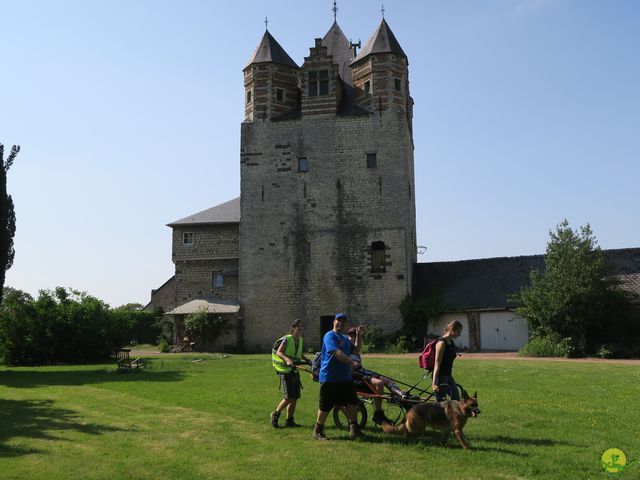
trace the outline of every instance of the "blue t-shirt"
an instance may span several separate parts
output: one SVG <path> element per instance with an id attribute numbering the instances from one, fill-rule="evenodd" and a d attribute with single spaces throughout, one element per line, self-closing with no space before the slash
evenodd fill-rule
<path id="1" fill-rule="evenodd" d="M 320 383 L 333 382 L 346 382 L 352 380 L 352 370 L 349 364 L 343 363 L 336 359 L 333 352 L 340 350 L 348 357 L 352 351 L 352 345 L 348 337 L 337 333 L 333 331 L 328 331 L 323 338 L 321 364 L 319 379 Z"/>

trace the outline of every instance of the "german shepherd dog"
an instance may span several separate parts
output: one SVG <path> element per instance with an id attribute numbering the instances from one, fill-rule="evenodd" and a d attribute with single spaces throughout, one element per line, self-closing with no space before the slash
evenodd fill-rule
<path id="1" fill-rule="evenodd" d="M 407 413 L 404 423 L 397 426 L 386 423 L 382 425 L 384 432 L 394 434 L 405 434 L 409 440 L 413 440 L 424 433 L 428 426 L 443 433 L 443 446 L 448 440 L 452 430 L 464 450 L 470 448 L 463 434 L 463 430 L 468 418 L 475 417 L 480 413 L 477 400 L 477 392 L 470 398 L 467 392 L 462 391 L 462 401 L 452 400 L 441 402 L 428 402 L 416 404 Z"/>

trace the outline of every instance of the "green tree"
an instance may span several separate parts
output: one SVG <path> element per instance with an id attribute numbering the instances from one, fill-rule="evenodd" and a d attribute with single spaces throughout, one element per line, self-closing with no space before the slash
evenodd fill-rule
<path id="1" fill-rule="evenodd" d="M 628 293 L 619 287 L 619 281 L 608 266 L 589 224 L 575 231 L 569 227 L 569 221 L 565 220 L 556 227 L 556 232 L 551 231 L 544 260 L 545 272 L 532 271 L 530 275 L 531 285 L 511 298 L 522 305 L 515 310 L 528 321 L 532 338 L 554 337 L 571 340 L 575 354 L 583 354 L 590 351 L 621 333 L 617 327 L 624 323 L 623 317 L 628 316 L 630 300 Z"/>
<path id="2" fill-rule="evenodd" d="M 16 228 L 14 206 L 12 198 L 7 192 L 7 173 L 20 150 L 19 146 L 13 146 L 8 156 L 5 161 L 4 154 L 4 145 L 0 143 L 0 300 L 2 300 L 2 294 L 7 270 L 12 266 L 15 252 L 14 247 L 13 240 Z"/>
<path id="3" fill-rule="evenodd" d="M 423 298 L 415 300 L 408 294 L 399 307 L 403 322 L 399 334 L 406 336 L 412 344 L 412 348 L 422 346 L 424 339 L 427 334 L 429 321 L 435 321 L 448 311 L 454 311 L 454 308 L 444 302 L 441 291 L 431 291 Z"/>

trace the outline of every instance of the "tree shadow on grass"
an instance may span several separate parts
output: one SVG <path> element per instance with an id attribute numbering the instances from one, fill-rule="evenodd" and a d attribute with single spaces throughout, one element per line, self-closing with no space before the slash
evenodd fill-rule
<path id="1" fill-rule="evenodd" d="M 105 432 L 125 431 L 122 429 L 110 426 L 87 423 L 73 410 L 58 408 L 54 406 L 54 402 L 50 400 L 8 400 L 0 399 L 0 458 L 7 457 L 12 457 L 42 452 L 36 449 L 16 447 L 7 444 L 11 439 L 16 438 L 46 440 L 58 440 L 62 438 L 55 433 L 70 430 L 90 435 L 99 435 Z"/>
<path id="2" fill-rule="evenodd" d="M 124 373 L 116 373 L 114 369 L 102 368 L 75 370 L 68 367 L 35 367 L 31 369 L 12 369 L 0 370 L 0 386 L 15 388 L 32 388 L 48 386 L 77 386 L 91 384 L 119 382 L 174 382 L 181 381 L 184 376 L 183 372 L 173 371 L 143 370 Z"/>

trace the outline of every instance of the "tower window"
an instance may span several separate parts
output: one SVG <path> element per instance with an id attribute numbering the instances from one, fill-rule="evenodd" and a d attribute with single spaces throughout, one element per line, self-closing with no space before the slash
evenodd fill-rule
<path id="1" fill-rule="evenodd" d="M 183 245 L 188 246 L 190 246 L 194 244 L 194 233 L 192 232 L 183 232 Z"/>
<path id="2" fill-rule="evenodd" d="M 367 168 L 376 168 L 377 166 L 377 154 L 375 153 L 367 153 L 366 156 L 367 164 Z"/>
<path id="3" fill-rule="evenodd" d="M 370 95 L 371 91 L 371 83 L 370 81 L 366 81 L 364 84 L 364 94 L 366 95 Z"/>
<path id="4" fill-rule="evenodd" d="M 246 102 L 247 104 L 251 103 L 252 96 L 252 92 L 250 90 L 246 92 Z"/>
<path id="5" fill-rule="evenodd" d="M 309 166 L 308 159 L 306 158 L 299 158 L 298 161 L 298 172 L 308 172 Z"/>
<path id="6" fill-rule="evenodd" d="M 275 89 L 276 95 L 276 101 L 282 103 L 284 103 L 285 99 L 285 90 L 281 88 L 277 88 Z"/>
<path id="7" fill-rule="evenodd" d="M 396 92 L 400 92 L 402 91 L 401 84 L 401 80 L 396 78 L 395 80 L 394 78 L 394 88 Z"/>
<path id="8" fill-rule="evenodd" d="M 381 241 L 376 241 L 371 243 L 371 273 L 375 273 L 386 272 L 385 259 L 385 243 Z"/>
<path id="9" fill-rule="evenodd" d="M 213 272 L 213 287 L 216 288 L 220 288 L 224 286 L 224 278 L 221 272 Z"/>
<path id="10" fill-rule="evenodd" d="M 328 70 L 321 70 L 319 71 L 310 71 L 308 74 L 308 94 L 311 98 L 311 96 L 316 96 L 327 95 L 329 92 L 329 83 Z"/>

